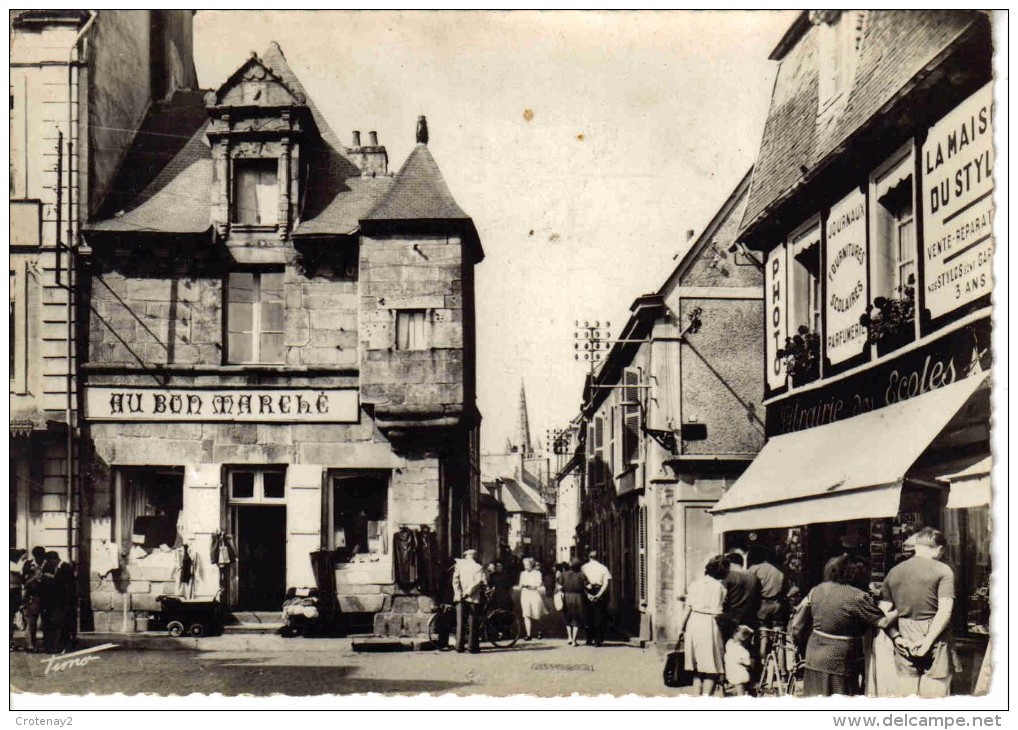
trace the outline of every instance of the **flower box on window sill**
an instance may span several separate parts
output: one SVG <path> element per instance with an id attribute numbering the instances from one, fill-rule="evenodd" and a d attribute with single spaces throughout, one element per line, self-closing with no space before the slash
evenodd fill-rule
<path id="1" fill-rule="evenodd" d="M 868 333 L 868 342 L 875 344 L 878 356 L 883 356 L 913 342 L 915 335 L 915 299 L 914 276 L 910 276 L 907 284 L 898 288 L 899 298 L 877 297 L 860 318 L 860 324 L 866 328 Z"/>
<path id="2" fill-rule="evenodd" d="M 788 373 L 792 380 L 793 386 L 798 387 L 812 382 L 820 378 L 820 337 L 818 333 L 810 331 L 806 326 L 800 326 L 795 336 L 786 338 L 785 347 L 778 350 L 777 356 L 784 361 Z"/>

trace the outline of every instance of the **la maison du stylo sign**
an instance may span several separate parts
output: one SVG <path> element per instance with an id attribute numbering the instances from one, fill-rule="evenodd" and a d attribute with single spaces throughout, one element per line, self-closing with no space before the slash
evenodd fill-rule
<path id="1" fill-rule="evenodd" d="M 223 389 L 116 387 L 88 387 L 85 396 L 86 419 L 93 421 L 208 421 L 286 423 L 349 423 L 358 421 L 358 394 L 356 389 L 256 389 L 234 388 Z"/>

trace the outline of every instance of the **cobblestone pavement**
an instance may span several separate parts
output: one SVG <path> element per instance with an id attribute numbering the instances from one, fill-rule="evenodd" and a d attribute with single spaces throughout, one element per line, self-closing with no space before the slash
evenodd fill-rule
<path id="1" fill-rule="evenodd" d="M 177 695 L 193 693 L 234 695 L 283 693 L 292 696 L 325 694 L 384 693 L 526 694 L 558 697 L 578 693 L 642 694 L 670 696 L 689 692 L 663 687 L 664 650 L 655 647 L 641 648 L 610 644 L 599 648 L 567 645 L 565 640 L 553 639 L 522 643 L 511 649 L 484 647 L 479 655 L 429 651 L 378 653 L 354 653 L 349 639 L 249 639 L 242 648 L 227 637 L 203 639 L 200 652 L 183 645 L 176 648 L 139 648 L 138 641 L 87 654 L 85 662 L 19 652 L 11 653 L 11 687 L 14 692 L 79 694 L 150 693 Z"/>

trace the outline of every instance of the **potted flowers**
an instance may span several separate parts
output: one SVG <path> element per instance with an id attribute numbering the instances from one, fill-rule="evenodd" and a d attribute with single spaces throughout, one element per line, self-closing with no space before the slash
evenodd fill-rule
<path id="1" fill-rule="evenodd" d="M 910 274 L 907 283 L 896 288 L 899 297 L 876 297 L 865 313 L 860 318 L 860 324 L 868 329 L 868 342 L 876 344 L 878 356 L 882 356 L 907 344 L 914 339 L 915 303 L 915 276 Z"/>
<path id="2" fill-rule="evenodd" d="M 800 326 L 795 336 L 786 338 L 785 347 L 777 351 L 777 357 L 784 361 L 787 371 L 792 378 L 793 385 L 798 386 L 817 380 L 820 375 L 820 337 L 818 333 L 810 331 L 806 326 Z"/>

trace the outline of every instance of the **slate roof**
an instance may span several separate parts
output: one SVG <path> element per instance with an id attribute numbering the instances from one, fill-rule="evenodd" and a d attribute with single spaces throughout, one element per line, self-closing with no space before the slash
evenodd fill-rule
<path id="1" fill-rule="evenodd" d="M 426 144 L 418 143 L 396 176 L 386 196 L 363 219 L 367 221 L 404 221 L 409 220 L 432 221 L 470 221 L 469 217 L 454 200 L 438 167 Z"/>
<path id="2" fill-rule="evenodd" d="M 503 486 L 502 496 L 507 512 L 521 512 L 535 514 L 545 514 L 546 510 L 540 496 L 531 489 L 511 478 L 501 476 L 500 480 Z"/>
<path id="3" fill-rule="evenodd" d="M 800 183 L 804 174 L 832 155 L 856 132 L 872 118 L 947 48 L 983 16 L 974 11 L 868 11 L 858 47 L 859 54 L 853 84 L 839 117 L 826 129 L 818 130 L 819 54 L 817 28 L 809 27 L 793 47 L 785 49 L 776 80 L 741 228 L 744 233 L 765 217 L 770 209 L 784 202 Z"/>
<path id="4" fill-rule="evenodd" d="M 200 91 L 177 95 L 168 103 L 154 106 L 136 136 L 110 193 L 87 230 L 95 232 L 139 232 L 200 233 L 211 230 L 212 155 L 205 132 L 209 122 Z M 417 146 L 396 176 L 363 177 L 285 59 L 278 45 L 273 42 L 259 60 L 291 89 L 303 95 L 319 136 L 307 141 L 303 153 L 310 166 L 300 219 L 293 232 L 294 236 L 348 235 L 356 232 L 365 217 L 375 221 L 470 221 L 456 203 L 426 145 Z"/>

